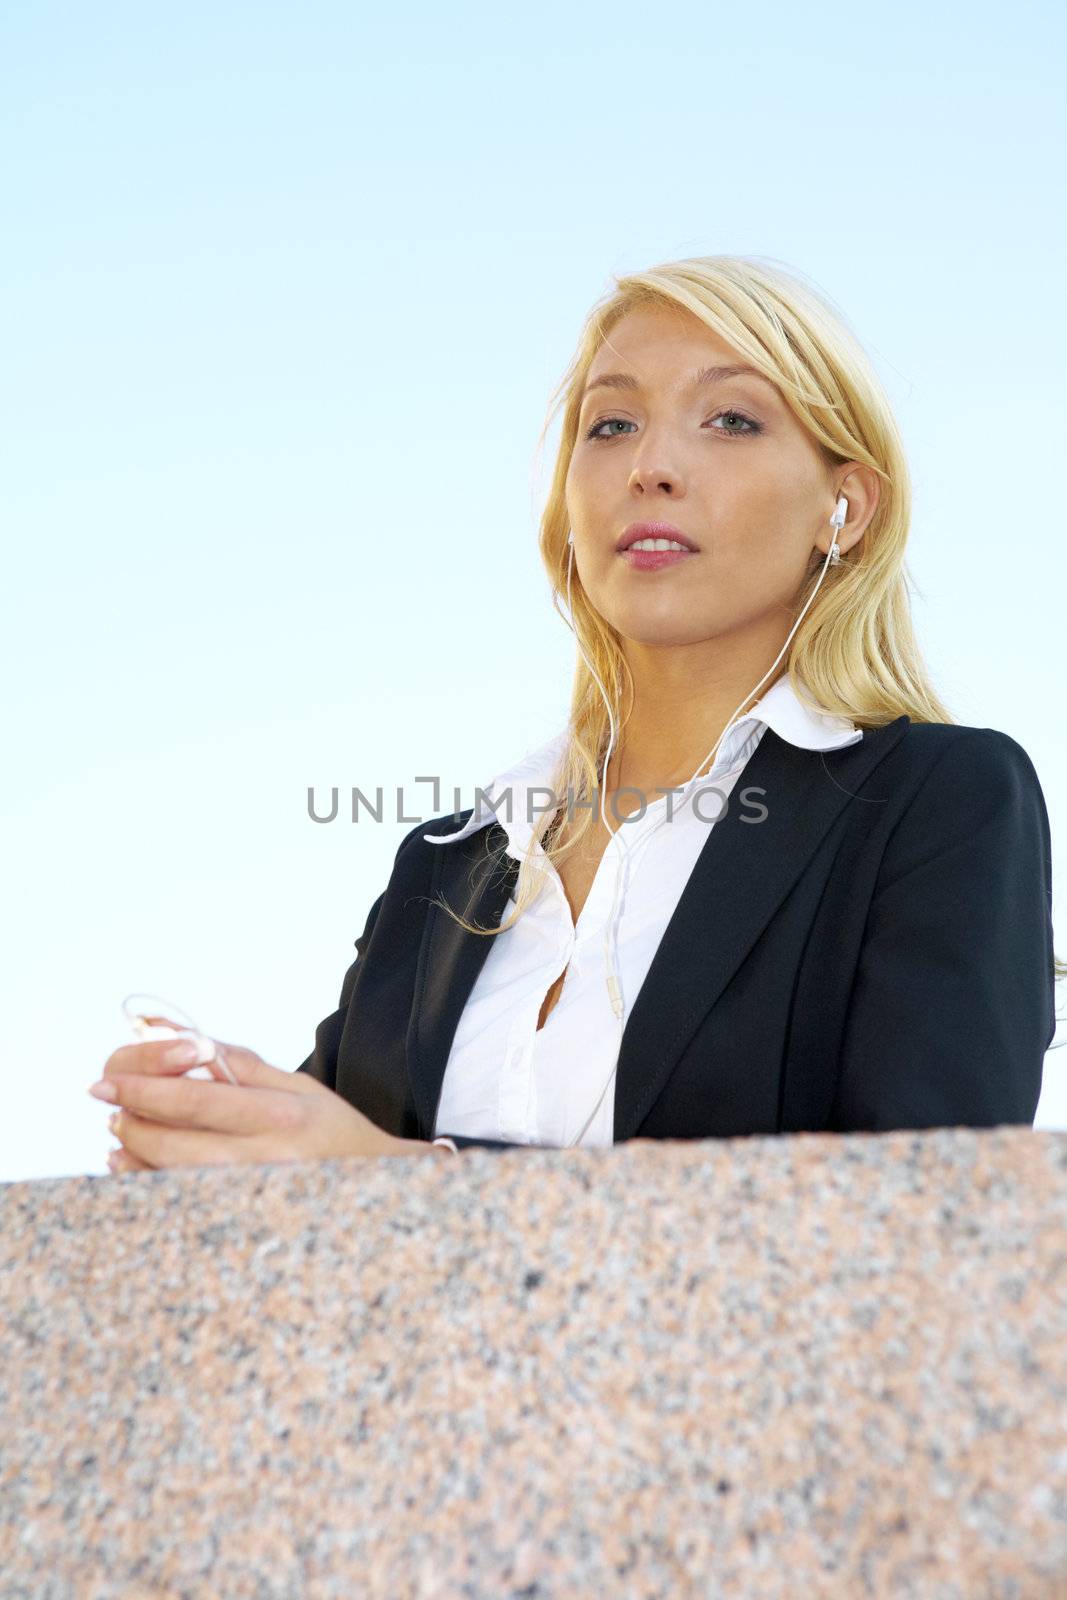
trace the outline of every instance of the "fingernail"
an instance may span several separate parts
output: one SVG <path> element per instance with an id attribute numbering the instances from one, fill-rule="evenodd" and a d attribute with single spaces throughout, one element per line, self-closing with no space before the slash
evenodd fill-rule
<path id="1" fill-rule="evenodd" d="M 166 1065 L 201 1065 L 212 1061 L 215 1056 L 215 1046 L 213 1041 L 203 1036 L 197 1035 L 178 1040 L 163 1053 L 163 1060 Z"/>
<path id="2" fill-rule="evenodd" d="M 118 1101 L 118 1093 L 114 1084 L 106 1079 L 102 1079 L 89 1087 L 88 1093 L 99 1099 L 114 1103 Z"/>

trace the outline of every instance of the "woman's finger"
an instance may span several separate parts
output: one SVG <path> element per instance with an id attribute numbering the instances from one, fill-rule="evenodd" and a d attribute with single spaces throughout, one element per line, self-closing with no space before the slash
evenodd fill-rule
<path id="1" fill-rule="evenodd" d="M 260 1163 L 293 1159 L 292 1138 L 277 1132 L 238 1134 L 227 1134 L 212 1130 L 171 1126 L 123 1111 L 115 1114 L 120 1120 L 110 1130 L 122 1143 L 127 1153 L 154 1168 Z"/>
<path id="2" fill-rule="evenodd" d="M 261 1089 L 247 1083 L 236 1087 L 211 1080 L 159 1078 L 137 1074 L 122 1074 L 108 1078 L 105 1085 L 112 1091 L 119 1121 L 113 1117 L 109 1125 L 118 1136 L 126 1113 L 161 1125 L 233 1135 L 292 1133 L 301 1126 L 305 1107 L 304 1097 L 281 1089 Z"/>
<path id="3" fill-rule="evenodd" d="M 108 1153 L 107 1164 L 111 1172 L 115 1174 L 138 1171 L 148 1171 L 157 1170 L 148 1163 L 139 1159 L 126 1149 L 121 1146 Z"/>
<path id="4" fill-rule="evenodd" d="M 311 1078 L 298 1092 L 221 1084 L 212 1081 L 151 1079 L 132 1075 L 124 1087 L 121 1077 L 111 1080 L 126 1103 L 113 1113 L 109 1128 L 130 1155 L 151 1168 L 279 1162 L 408 1154 L 415 1143 L 386 1132 L 336 1093 Z M 146 1101 L 159 1112 L 167 1096 L 172 1109 L 179 1094 L 184 1100 L 180 1114 L 185 1118 L 198 1116 L 210 1126 L 177 1125 L 143 1114 Z M 142 1110 L 130 1108 L 134 1101 Z"/>
<path id="5" fill-rule="evenodd" d="M 146 1041 L 119 1047 L 106 1059 L 102 1075 L 103 1080 L 123 1075 L 137 1075 L 159 1077 L 179 1077 L 197 1066 L 207 1065 L 216 1079 L 227 1081 L 216 1054 L 217 1048 L 221 1048 L 230 1067 L 240 1084 L 269 1088 L 284 1088 L 291 1093 L 308 1093 L 315 1083 L 304 1074 L 298 1074 L 271 1066 L 255 1052 L 239 1045 L 213 1040 L 201 1035 L 186 1036 L 179 1039 Z"/>
<path id="6" fill-rule="evenodd" d="M 102 1076 L 107 1077 L 117 1073 L 133 1073 L 162 1076 L 178 1076 L 197 1065 L 209 1065 L 216 1055 L 214 1041 L 200 1035 L 184 1035 L 179 1038 L 147 1041 L 120 1046 L 106 1059 Z"/>

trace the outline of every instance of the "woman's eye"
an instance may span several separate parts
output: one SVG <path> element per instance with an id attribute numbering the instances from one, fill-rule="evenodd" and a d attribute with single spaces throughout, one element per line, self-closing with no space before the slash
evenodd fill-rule
<path id="1" fill-rule="evenodd" d="M 746 425 L 744 430 L 734 428 L 713 430 L 713 431 L 734 432 L 748 431 L 755 432 L 760 432 L 760 425 L 740 412 L 732 409 L 727 409 L 717 414 L 709 420 L 713 422 L 722 419 L 733 419 Z"/>
<path id="2" fill-rule="evenodd" d="M 743 427 L 733 426 L 714 428 L 710 430 L 726 434 L 739 434 L 750 433 L 755 434 L 761 432 L 761 425 L 734 408 L 726 408 L 708 420 L 713 423 L 722 420 L 729 420 L 733 423 L 741 423 Z M 615 424 L 631 428 L 635 425 L 625 419 L 610 417 L 593 425 L 586 435 L 588 440 L 603 440 L 624 436 L 618 433 L 604 433 L 600 431 Z"/>
<path id="3" fill-rule="evenodd" d="M 591 439 L 597 438 L 602 439 L 610 437 L 617 437 L 621 436 L 617 434 L 610 435 L 602 434 L 599 430 L 615 423 L 620 423 L 626 426 L 634 426 L 624 419 L 616 418 L 609 418 L 595 424 L 587 433 L 586 438 Z"/>

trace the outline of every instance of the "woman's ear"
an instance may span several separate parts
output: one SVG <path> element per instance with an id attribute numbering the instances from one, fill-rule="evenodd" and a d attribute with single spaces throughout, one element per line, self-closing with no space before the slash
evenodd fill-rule
<path id="1" fill-rule="evenodd" d="M 877 474 L 863 464 L 851 463 L 844 473 L 836 474 L 832 488 L 833 502 L 825 527 L 815 542 L 824 557 L 835 539 L 843 556 L 859 541 L 877 510 L 881 486 Z M 830 524 L 829 518 L 842 494 L 847 500 L 846 520 L 840 529 L 834 529 Z"/>

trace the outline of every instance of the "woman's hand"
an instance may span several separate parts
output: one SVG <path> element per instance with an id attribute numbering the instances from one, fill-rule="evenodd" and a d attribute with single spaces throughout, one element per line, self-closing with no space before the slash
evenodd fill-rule
<path id="1" fill-rule="evenodd" d="M 152 1040 L 119 1048 L 107 1058 L 102 1079 L 89 1092 L 115 1102 L 118 1111 L 108 1124 L 123 1148 L 114 1155 L 112 1170 L 126 1172 L 182 1166 L 264 1163 L 365 1156 L 429 1153 L 435 1148 L 422 1141 L 401 1139 L 384 1132 L 344 1099 L 304 1073 L 287 1072 L 267 1064 L 256 1052 L 226 1043 L 222 1045 L 240 1087 L 221 1080 L 219 1063 L 198 1057 L 194 1040 Z M 197 1063 L 208 1065 L 216 1076 L 211 1081 L 183 1076 Z"/>

